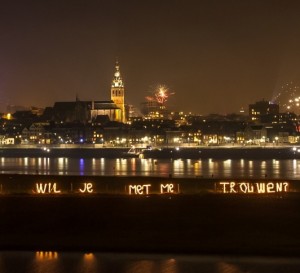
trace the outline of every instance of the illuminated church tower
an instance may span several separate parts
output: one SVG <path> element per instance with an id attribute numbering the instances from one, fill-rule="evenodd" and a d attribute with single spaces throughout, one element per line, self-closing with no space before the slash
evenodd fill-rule
<path id="1" fill-rule="evenodd" d="M 120 115 L 116 117 L 116 121 L 122 122 L 124 123 L 126 122 L 125 109 L 125 104 L 124 89 L 124 85 L 120 72 L 120 67 L 118 61 L 116 61 L 115 67 L 115 71 L 114 76 L 112 81 L 111 90 L 111 100 L 121 109 L 120 114 Z"/>

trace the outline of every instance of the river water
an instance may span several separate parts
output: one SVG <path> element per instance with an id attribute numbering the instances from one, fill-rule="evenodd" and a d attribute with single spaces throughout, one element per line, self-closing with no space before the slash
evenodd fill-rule
<path id="1" fill-rule="evenodd" d="M 163 255 L 93 253 L 39 252 L 9 252 L 1 251 L 0 256 L 0 273 L 67 273 L 71 272 L 86 273 L 112 273 L 116 272 L 121 273 L 193 273 L 197 272 L 218 273 L 260 273 L 279 272 L 290 273 L 299 272 L 300 266 L 300 259 L 292 258 L 250 257 L 214 257 L 189 255 L 185 256 Z M 132 158 L 128 159 L 115 159 L 93 158 L 88 159 L 70 158 L 0 158 L 0 173 L 36 174 L 85 175 L 109 175 L 132 176 L 167 176 L 171 174 L 176 177 L 194 177 L 237 178 L 260 178 L 265 177 L 283 179 L 300 179 L 300 160 L 216 160 L 207 159 L 203 160 L 160 160 Z"/>
<path id="2" fill-rule="evenodd" d="M 82 159 L 78 158 L 0 158 L 0 173 L 36 174 L 34 173 L 45 174 L 74 175 L 109 175 L 132 176 L 167 176 L 171 174 L 175 177 L 205 177 L 226 178 L 259 178 L 266 177 L 274 179 L 300 179 L 300 160 L 249 160 L 242 159 L 240 160 L 214 160 L 210 159 L 198 160 L 185 159 L 171 160 L 173 159 L 161 160 L 132 158 L 128 159 L 115 159 L 93 158 Z"/>

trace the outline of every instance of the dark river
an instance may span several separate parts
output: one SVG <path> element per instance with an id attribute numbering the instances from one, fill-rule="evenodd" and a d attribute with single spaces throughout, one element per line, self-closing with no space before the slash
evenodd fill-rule
<path id="1" fill-rule="evenodd" d="M 133 158 L 127 159 L 115 159 L 93 158 L 82 159 L 76 158 L 0 158 L 0 173 L 34 174 L 36 173 L 43 174 L 76 175 L 109 175 L 132 176 L 167 176 L 171 174 L 176 177 L 193 177 L 197 176 L 221 178 L 261 178 L 263 177 L 285 179 L 300 179 L 300 160 L 254 160 L 247 160 L 243 159 L 233 160 L 218 160 L 206 159 L 202 160 L 180 159 L 175 160 L 169 159 L 164 160 L 144 159 Z"/>
<path id="2" fill-rule="evenodd" d="M 247 160 L 243 159 L 233 160 L 219 160 L 205 159 L 201 160 L 181 159 L 174 160 L 170 159 L 163 160 L 145 159 L 132 158 L 128 159 L 119 159 L 90 158 L 86 159 L 74 158 L 0 158 L 0 173 L 34 174 L 37 173 L 42 174 L 77 175 L 110 175 L 133 176 L 166 176 L 170 174 L 177 177 L 193 177 L 197 176 L 223 178 L 259 178 L 264 177 L 275 178 L 296 179 L 300 179 L 300 160 L 295 159 L 287 160 Z"/>

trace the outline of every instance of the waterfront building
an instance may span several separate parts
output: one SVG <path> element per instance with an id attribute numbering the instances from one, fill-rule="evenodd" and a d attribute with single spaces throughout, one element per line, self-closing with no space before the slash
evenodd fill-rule
<path id="1" fill-rule="evenodd" d="M 266 126 L 262 125 L 258 125 L 250 124 L 245 128 L 244 135 L 246 143 L 250 144 L 254 144 L 258 145 L 267 141 L 267 130 Z"/>
<path id="2" fill-rule="evenodd" d="M 271 102 L 269 101 L 262 100 L 249 105 L 249 117 L 250 121 L 256 122 L 271 123 L 275 120 L 279 119 L 278 118 L 279 112 L 279 105 Z"/>
<path id="3" fill-rule="evenodd" d="M 52 134 L 49 130 L 48 127 L 49 127 L 49 123 L 45 122 L 34 122 L 36 123 L 32 123 L 29 127 L 25 127 L 22 131 L 22 142 L 26 144 L 30 143 L 41 144 L 51 144 Z"/>

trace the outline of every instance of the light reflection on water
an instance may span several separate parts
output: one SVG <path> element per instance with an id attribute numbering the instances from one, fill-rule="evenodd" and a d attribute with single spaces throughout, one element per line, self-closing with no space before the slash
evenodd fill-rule
<path id="1" fill-rule="evenodd" d="M 42 272 L 46 273 L 59 272 L 61 265 L 59 264 L 58 253 L 56 252 L 51 252 L 53 251 L 48 252 L 38 251 L 40 252 L 36 252 L 35 257 L 33 258 L 29 267 L 30 267 L 32 271 L 30 272 L 34 273 L 38 273 Z"/>
<path id="2" fill-rule="evenodd" d="M 274 273 L 278 272 L 293 273 L 299 272 L 300 260 L 295 258 L 247 257 L 216 257 L 191 255 L 187 256 L 156 255 L 105 253 L 76 253 L 39 252 L 0 252 L 0 273 L 70 273 L 109 273 L 113 272 L 124 273 L 192 273 L 196 272 L 213 273 Z"/>
<path id="3" fill-rule="evenodd" d="M 300 179 L 300 160 L 293 159 L 289 160 L 244 160 L 246 159 L 232 160 L 231 159 L 223 160 L 203 159 L 205 160 L 178 159 L 174 160 L 170 159 L 163 160 L 130 158 L 131 159 L 122 159 L 86 158 L 88 159 L 78 158 L 1 158 L 0 163 L 0 173 L 43 174 L 76 175 L 109 175 L 132 176 L 167 176 L 171 174 L 177 177 L 204 177 L 227 178 L 261 178 L 265 177 L 283 179 Z"/>

